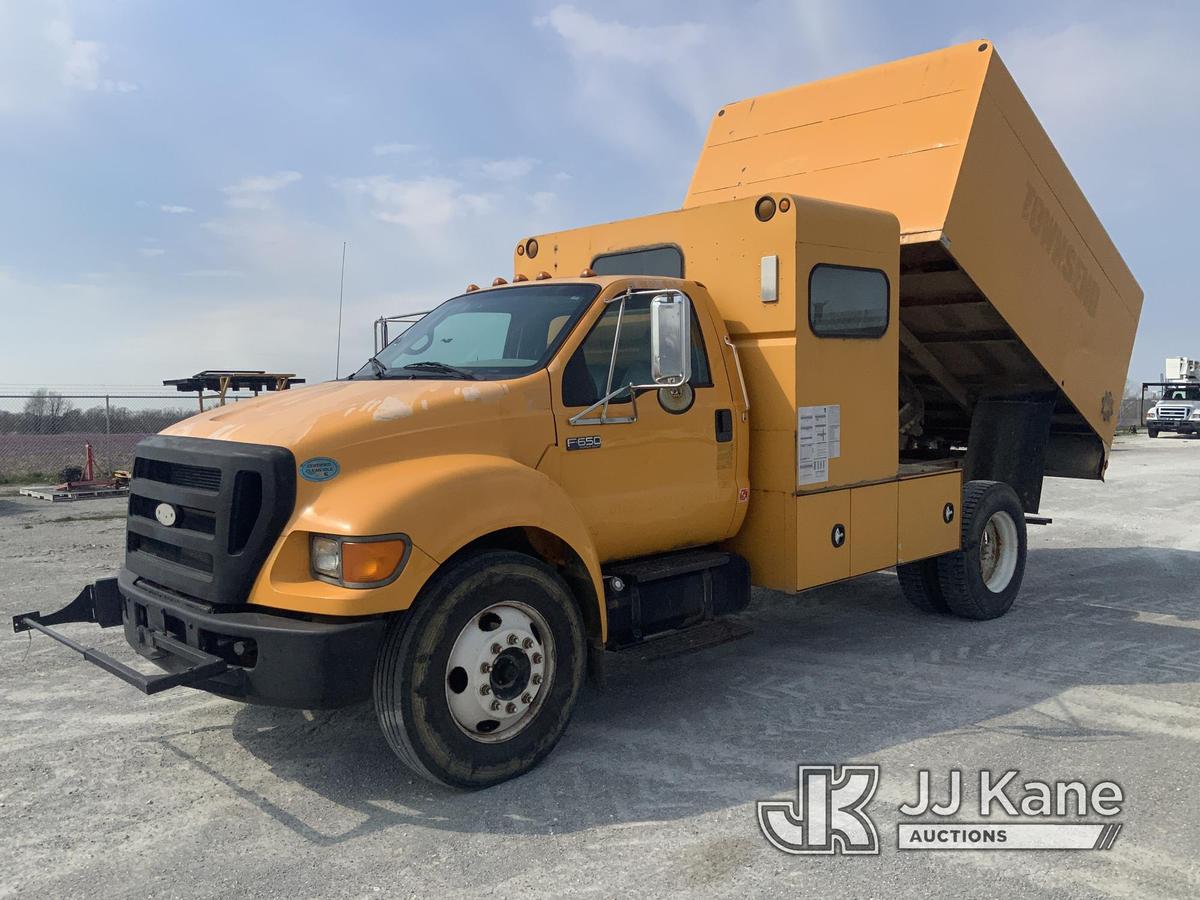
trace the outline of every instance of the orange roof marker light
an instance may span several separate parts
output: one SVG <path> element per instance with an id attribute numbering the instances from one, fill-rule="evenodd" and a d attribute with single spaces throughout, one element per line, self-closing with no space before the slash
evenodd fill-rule
<path id="1" fill-rule="evenodd" d="M 519 273 L 514 275 L 513 279 L 513 283 L 525 282 L 529 280 L 527 276 L 523 274 Z"/>
<path id="2" fill-rule="evenodd" d="M 466 293 L 474 292 L 480 290 L 479 286 L 474 283 L 470 283 L 466 288 Z"/>
<path id="3" fill-rule="evenodd" d="M 581 272 L 579 277 L 584 278 L 589 278 L 596 277 L 596 273 L 589 267 L 585 267 Z"/>
<path id="4" fill-rule="evenodd" d="M 755 207 L 755 214 L 758 219 L 763 222 L 769 221 L 775 215 L 776 209 L 776 202 L 771 196 L 763 196 L 758 201 Z"/>
<path id="5" fill-rule="evenodd" d="M 548 272 L 544 271 L 540 271 L 535 277 L 536 280 L 549 280 L 552 276 Z"/>
<path id="6" fill-rule="evenodd" d="M 503 277 L 498 276 L 492 282 L 492 287 L 509 284 Z"/>

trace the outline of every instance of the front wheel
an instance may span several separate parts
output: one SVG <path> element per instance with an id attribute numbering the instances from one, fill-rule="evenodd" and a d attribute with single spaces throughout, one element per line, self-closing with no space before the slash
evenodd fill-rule
<path id="1" fill-rule="evenodd" d="M 1159 432 L 1157 429 L 1149 428 L 1147 432 L 1149 438 L 1158 438 Z"/>
<path id="2" fill-rule="evenodd" d="M 983 620 L 1000 617 L 1012 606 L 1022 582 L 1027 550 L 1024 510 L 1015 492 L 1009 485 L 992 481 L 970 481 L 963 487 L 962 536 L 961 549 L 937 558 L 938 574 L 943 597 L 950 611 L 961 617 Z"/>
<path id="3" fill-rule="evenodd" d="M 552 750 L 566 728 L 583 680 L 585 654 L 582 615 L 559 573 L 540 561 L 516 552 L 490 551 L 469 558 L 435 577 L 409 614 L 392 622 L 381 648 L 373 681 L 376 714 L 388 743 L 406 765 L 429 780 L 458 788 L 485 788 L 529 771 Z"/>

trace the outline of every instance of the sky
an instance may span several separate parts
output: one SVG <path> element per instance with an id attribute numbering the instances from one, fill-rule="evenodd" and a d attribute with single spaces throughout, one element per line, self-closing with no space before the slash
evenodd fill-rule
<path id="1" fill-rule="evenodd" d="M 512 247 L 524 235 L 679 208 L 712 113 L 726 102 L 977 38 L 992 40 L 1147 294 L 1129 377 L 1155 380 L 1167 355 L 1200 356 L 1200 307 L 1193 270 L 1200 192 L 1195 149 L 1200 142 L 1200 3 L 850 1 L 487 3 L 150 2 L 145 0 L 0 1 L 0 387 L 154 385 L 210 367 L 296 372 L 314 382 L 334 377 L 341 249 L 347 243 L 341 374 L 370 354 L 375 317 L 428 308 L 472 283 L 511 273 Z"/>

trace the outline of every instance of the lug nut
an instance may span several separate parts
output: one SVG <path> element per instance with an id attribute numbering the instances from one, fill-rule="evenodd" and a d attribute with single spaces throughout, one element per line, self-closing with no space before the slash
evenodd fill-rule
<path id="1" fill-rule="evenodd" d="M 490 711 L 499 711 L 501 707 L 501 703 L 497 700 L 493 700 L 490 705 Z"/>
<path id="2" fill-rule="evenodd" d="M 543 659 L 542 655 L 539 653 L 534 653 L 532 656 L 532 663 L 536 664 L 540 664 Z"/>
<path id="3" fill-rule="evenodd" d="M 527 704 L 531 703 L 532 699 L 531 694 L 527 692 L 522 695 L 521 700 L 522 703 Z"/>
<path id="4" fill-rule="evenodd" d="M 479 688 L 479 693 L 485 696 L 490 694 L 491 690 L 490 686 L 485 684 Z"/>
<path id="5" fill-rule="evenodd" d="M 531 676 L 531 682 L 535 685 L 540 685 L 543 680 L 542 674 L 536 674 L 536 673 Z"/>
<path id="6" fill-rule="evenodd" d="M 487 662 L 483 662 L 480 667 L 481 674 L 486 674 L 490 673 L 492 666 Z"/>
<path id="7" fill-rule="evenodd" d="M 510 714 L 515 713 L 517 708 L 515 703 L 510 702 L 505 705 L 505 711 Z"/>
<path id="8" fill-rule="evenodd" d="M 502 652 L 502 646 L 498 643 L 493 643 L 490 648 L 493 655 L 497 655 Z"/>
<path id="9" fill-rule="evenodd" d="M 518 642 L 518 637 L 514 634 L 509 634 L 507 637 L 507 643 L 510 645 L 516 645 Z"/>
<path id="10" fill-rule="evenodd" d="M 534 643 L 532 638 L 526 637 L 522 642 L 522 647 L 527 650 L 533 647 Z"/>

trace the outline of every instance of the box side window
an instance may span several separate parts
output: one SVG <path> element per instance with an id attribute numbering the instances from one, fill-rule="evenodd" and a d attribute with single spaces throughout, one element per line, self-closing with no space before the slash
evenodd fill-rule
<path id="1" fill-rule="evenodd" d="M 820 264 L 813 267 L 809 281 L 809 321 L 812 332 L 819 337 L 854 338 L 879 338 L 887 331 L 889 314 L 889 286 L 886 274 L 882 270 L 857 268 L 828 264 Z"/>

